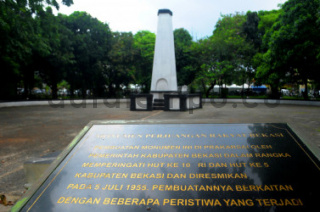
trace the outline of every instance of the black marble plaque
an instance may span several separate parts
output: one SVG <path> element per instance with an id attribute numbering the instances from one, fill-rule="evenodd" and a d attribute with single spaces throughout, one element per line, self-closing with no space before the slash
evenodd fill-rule
<path id="1" fill-rule="evenodd" d="M 286 124 L 167 124 L 145 125 L 105 125 L 93 124 L 70 152 L 52 172 L 40 187 L 28 199 L 24 199 L 22 211 L 159 211 L 313 211 L 319 204 L 320 173 L 319 162 Z"/>

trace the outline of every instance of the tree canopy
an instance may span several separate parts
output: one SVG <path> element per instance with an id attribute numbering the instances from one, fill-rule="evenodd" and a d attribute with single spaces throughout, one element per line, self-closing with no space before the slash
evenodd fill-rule
<path id="1" fill-rule="evenodd" d="M 0 74 L 0 99 L 5 100 L 23 98 L 33 98 L 34 87 L 49 90 L 52 99 L 58 98 L 59 89 L 66 87 L 71 98 L 76 95 L 82 98 L 93 97 L 120 97 L 128 95 L 128 89 L 130 84 L 138 85 L 142 92 L 149 92 L 150 88 L 155 41 L 156 35 L 149 31 L 140 31 L 134 34 L 130 32 L 112 32 L 107 23 L 102 22 L 85 12 L 75 12 L 70 15 L 54 14 L 51 6 L 59 10 L 59 3 L 55 0 L 40 0 L 24 1 L 2 0 L 0 4 L 0 62 L 2 66 Z M 304 96 L 307 100 L 308 84 L 312 83 L 319 88 L 320 82 L 320 42 L 319 38 L 320 30 L 320 0 L 288 0 L 278 10 L 266 11 L 249 11 L 241 13 L 222 15 L 216 24 L 211 36 L 195 41 L 187 30 L 182 28 L 174 30 L 174 38 L 178 86 L 188 85 L 203 92 L 206 97 L 210 96 L 215 85 L 254 83 L 258 85 L 263 83 L 270 86 L 272 92 L 271 97 L 279 98 L 279 89 L 285 84 L 305 84 Z M 61 3 L 69 6 L 73 4 L 73 0 L 62 0 Z"/>
<path id="2" fill-rule="evenodd" d="M 273 83 L 273 81 L 276 88 L 282 83 L 289 81 L 294 81 L 305 85 L 304 97 L 307 99 L 307 85 L 310 79 L 311 81 L 319 82 L 320 77 L 319 73 L 320 67 L 319 59 L 320 47 L 319 35 L 320 29 L 319 17 L 320 1 L 316 0 L 305 1 L 301 0 L 288 0 L 283 6 L 280 14 L 264 37 L 265 49 L 265 53 L 261 55 L 261 60 L 257 70 L 257 78 L 262 78 L 262 81 Z"/>

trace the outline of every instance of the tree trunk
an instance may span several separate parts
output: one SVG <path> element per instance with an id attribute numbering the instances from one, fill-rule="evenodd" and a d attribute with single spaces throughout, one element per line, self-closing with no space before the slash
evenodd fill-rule
<path id="1" fill-rule="evenodd" d="M 243 83 L 241 93 L 241 98 L 245 97 L 244 96 L 244 86 L 245 82 L 243 80 Z"/>
<path id="2" fill-rule="evenodd" d="M 306 80 L 308 79 L 304 80 L 305 90 L 303 93 L 303 96 L 304 100 L 308 100 L 308 80 Z"/>
<path id="3" fill-rule="evenodd" d="M 82 87 L 81 90 L 81 94 L 83 99 L 86 99 L 87 93 L 87 88 L 86 87 Z"/>
<path id="4" fill-rule="evenodd" d="M 70 86 L 70 96 L 72 100 L 74 97 L 74 87 L 72 83 Z"/>
<path id="5" fill-rule="evenodd" d="M 277 86 L 271 86 L 271 97 L 270 95 L 271 99 L 279 99 L 280 98 L 278 88 Z"/>
<path id="6" fill-rule="evenodd" d="M 24 79 L 24 97 L 26 98 L 30 98 L 31 91 L 33 88 L 34 76 L 34 72 L 27 67 L 23 67 L 24 76 L 23 81 Z"/>
<path id="7" fill-rule="evenodd" d="M 24 80 L 24 90 L 23 97 L 25 98 L 29 98 L 29 86 L 27 80 Z"/>
<path id="8" fill-rule="evenodd" d="M 109 86 L 108 84 L 108 89 L 109 91 L 107 96 L 110 98 L 110 97 L 114 97 L 115 96 L 115 92 L 112 82 L 110 82 Z"/>
<path id="9" fill-rule="evenodd" d="M 57 87 L 57 83 L 52 83 L 52 99 L 57 99 L 58 95 L 57 94 L 58 88 Z"/>
<path id="10" fill-rule="evenodd" d="M 208 89 L 207 88 L 206 94 L 206 98 L 208 98 L 211 91 L 214 87 L 215 85 L 215 83 L 213 83 L 213 85 L 212 83 Z"/>
<path id="11" fill-rule="evenodd" d="M 208 93 L 206 91 L 206 86 L 203 79 L 202 81 L 201 79 L 201 82 L 204 93 Z M 206 98 L 209 98 L 207 96 L 206 94 Z"/>

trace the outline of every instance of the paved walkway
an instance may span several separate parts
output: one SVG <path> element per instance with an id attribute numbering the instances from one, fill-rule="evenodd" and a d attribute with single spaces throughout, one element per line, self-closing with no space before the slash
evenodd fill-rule
<path id="1" fill-rule="evenodd" d="M 315 154 L 320 158 L 320 107 L 316 106 L 279 105 L 275 107 L 271 107 L 265 104 L 251 105 L 245 105 L 241 102 L 237 103 L 216 104 L 206 103 L 203 109 L 184 112 L 167 112 L 161 111 L 139 112 L 133 112 L 129 111 L 128 103 L 123 102 L 118 104 L 109 104 L 107 105 L 99 103 L 95 104 L 59 105 L 51 105 L 0 108 L 0 194 L 17 196 L 21 196 L 25 190 L 23 185 L 26 183 L 23 168 L 23 164 L 26 160 L 64 149 L 68 144 L 81 130 L 86 125 L 93 120 L 136 120 L 155 119 L 160 120 L 179 119 L 183 123 L 183 119 L 197 119 L 201 122 L 209 123 L 288 123 L 296 133 Z M 0 206 L 0 211 L 8 211 L 8 207 Z"/>

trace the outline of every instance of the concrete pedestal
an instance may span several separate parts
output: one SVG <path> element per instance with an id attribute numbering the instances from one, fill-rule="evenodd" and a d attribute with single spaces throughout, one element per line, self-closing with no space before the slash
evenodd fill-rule
<path id="1" fill-rule="evenodd" d="M 185 111 L 189 110 L 202 108 L 202 96 L 199 92 L 199 94 L 165 94 L 164 97 L 165 106 L 164 110 L 167 111 Z"/>
<path id="2" fill-rule="evenodd" d="M 130 100 L 130 110 L 133 111 L 150 111 L 152 110 L 152 106 L 153 96 L 152 94 L 133 94 L 135 95 L 131 95 Z"/>

